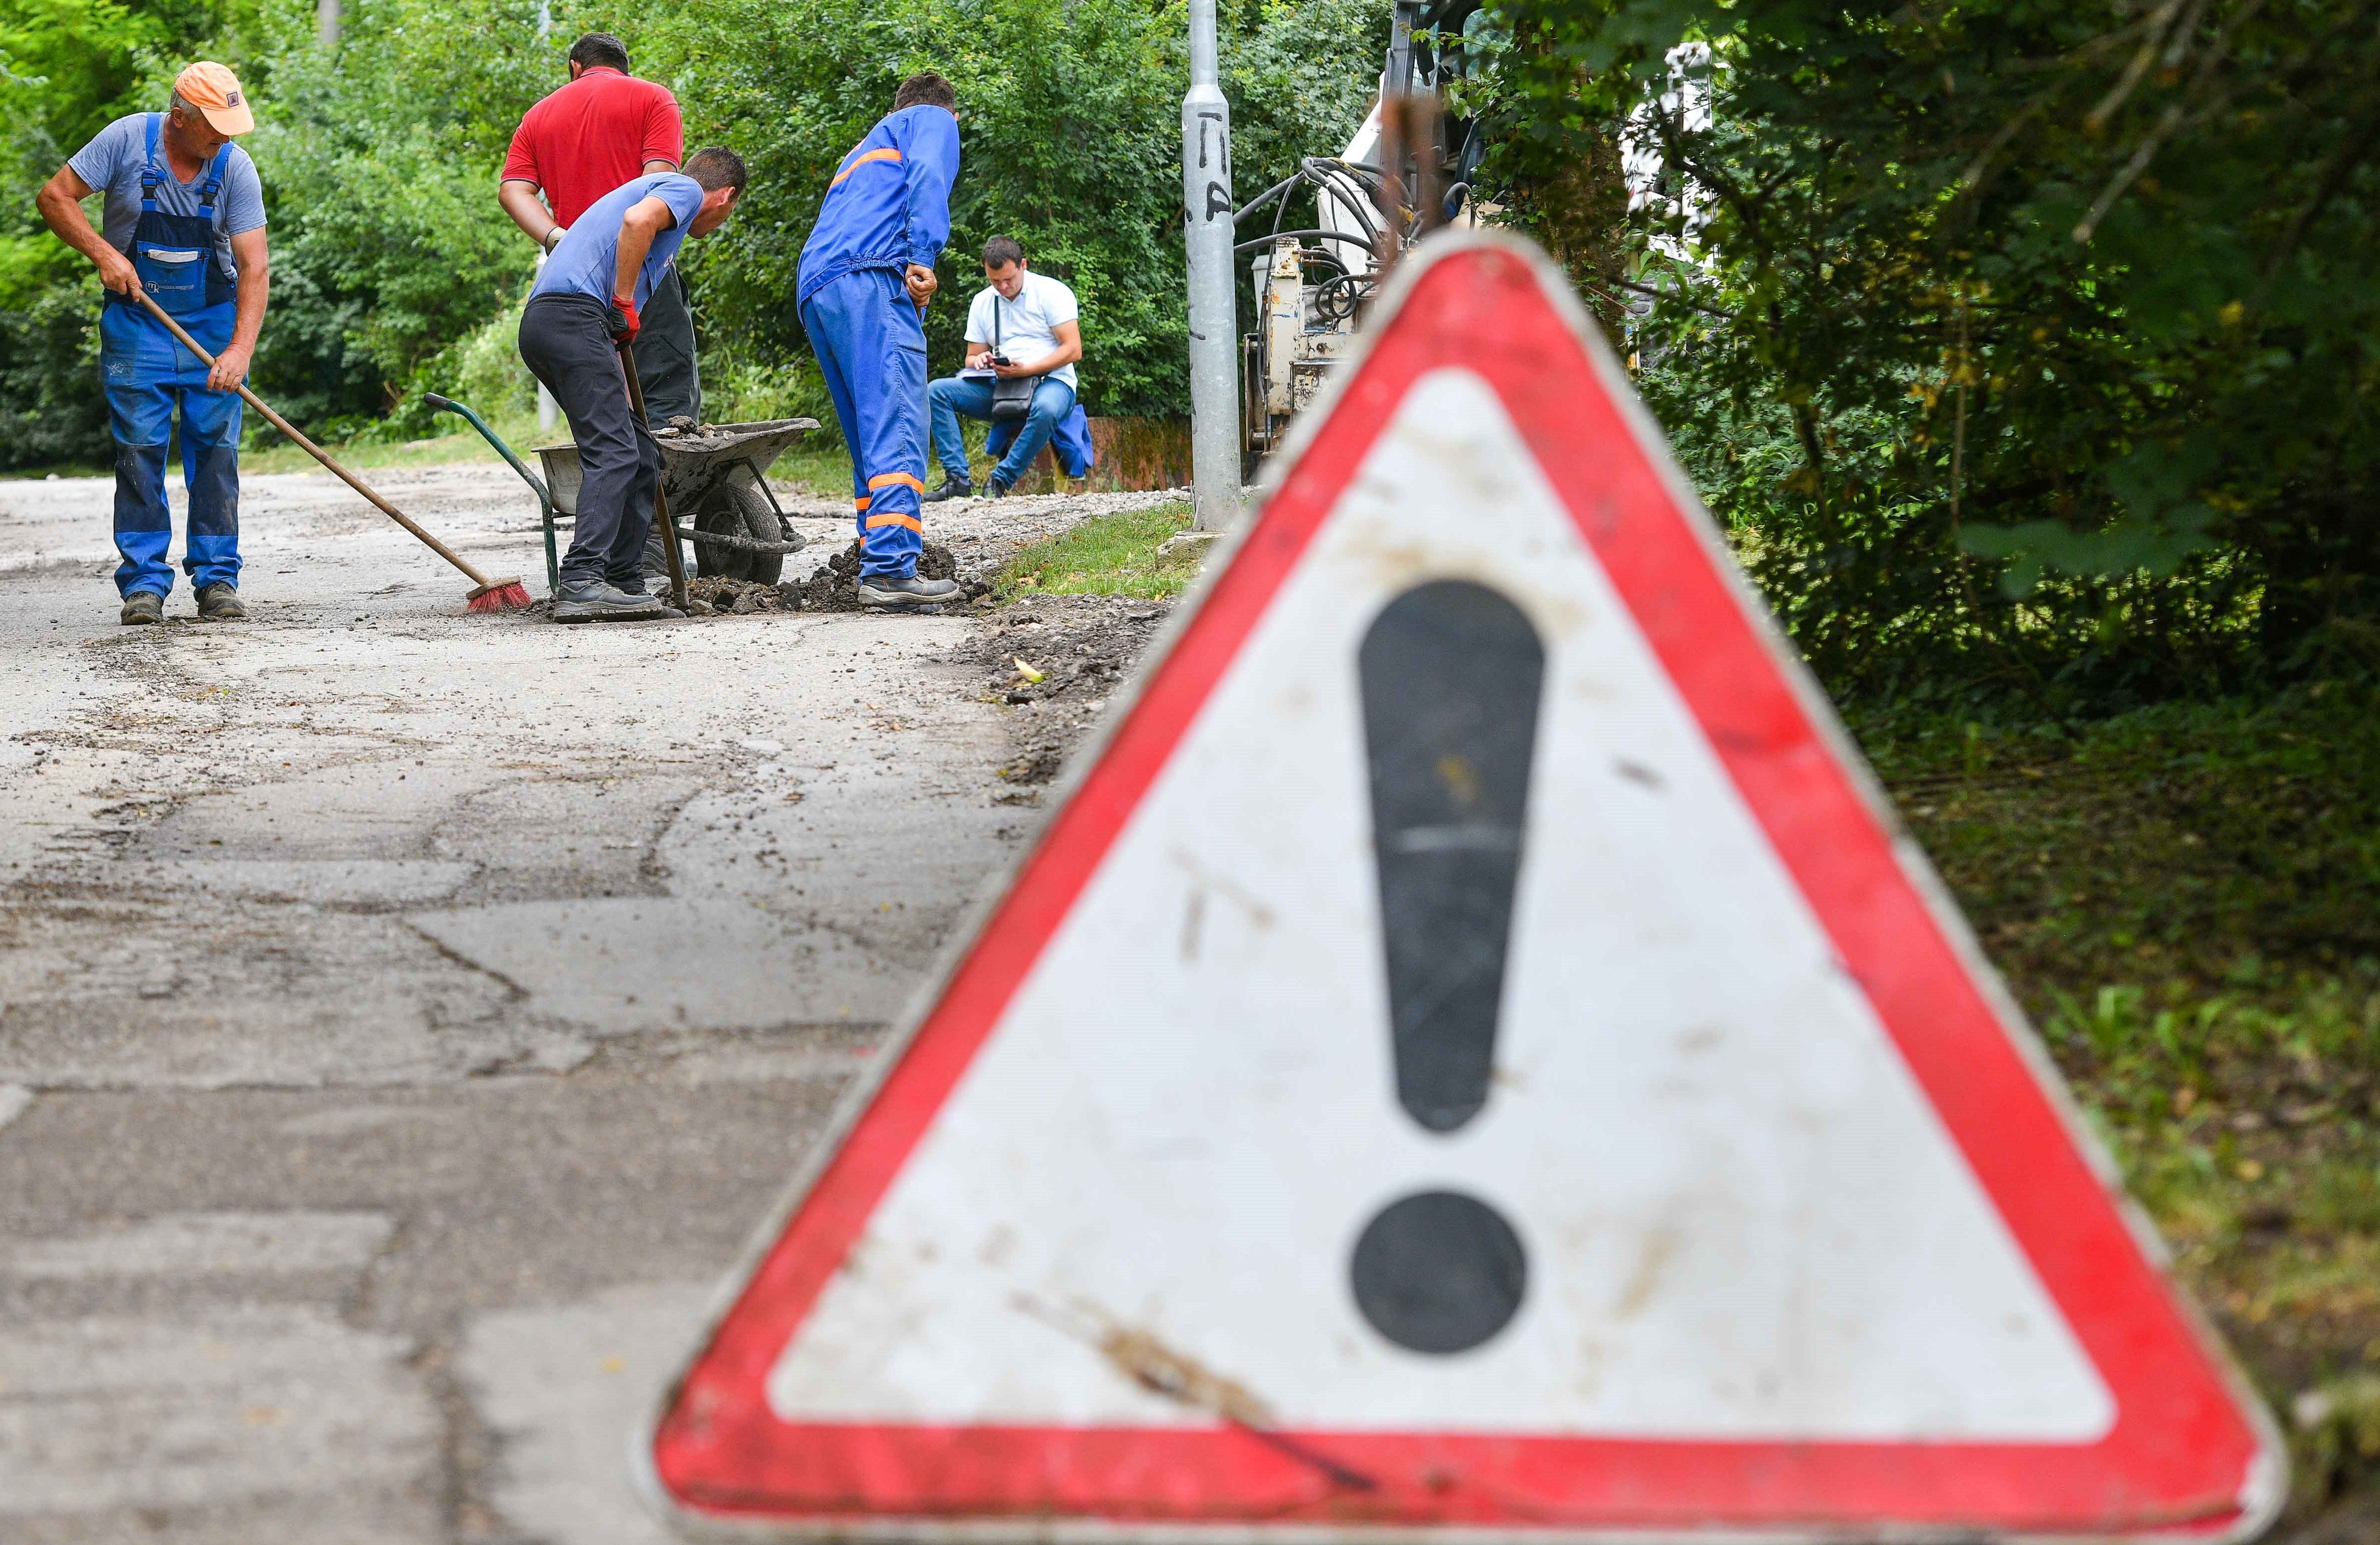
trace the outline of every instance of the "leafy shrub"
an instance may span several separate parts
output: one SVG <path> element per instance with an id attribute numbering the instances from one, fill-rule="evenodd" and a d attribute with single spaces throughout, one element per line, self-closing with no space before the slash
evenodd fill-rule
<path id="1" fill-rule="evenodd" d="M 1496 131 L 1489 175 L 1531 225 L 1559 230 L 1564 206 L 1611 189 L 1570 188 L 1577 168 L 1625 133 L 1660 155 L 1664 179 L 1629 214 L 1630 282 L 1659 293 L 1643 327 L 1646 391 L 1729 521 L 1755 537 L 1755 572 L 1837 689 L 1883 697 L 1915 684 L 2100 711 L 2162 695 L 2216 693 L 2317 668 L 2380 612 L 2380 224 L 2369 93 L 2380 42 L 2360 0 L 2313 0 L 2284 7 L 1974 0 L 1947 9 L 1840 0 L 1503 0 L 1465 91 Z"/>

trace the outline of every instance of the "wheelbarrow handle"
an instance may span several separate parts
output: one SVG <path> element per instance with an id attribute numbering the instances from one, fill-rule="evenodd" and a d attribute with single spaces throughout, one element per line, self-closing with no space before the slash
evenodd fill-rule
<path id="1" fill-rule="evenodd" d="M 552 501 L 548 486 L 522 462 L 509 445 L 469 407 L 434 393 L 424 393 L 424 400 L 433 411 L 450 411 L 465 419 L 489 442 L 532 490 L 540 501 L 540 513 L 547 560 L 550 593 L 559 590 L 559 575 Z"/>
<path id="2" fill-rule="evenodd" d="M 551 503 L 550 492 L 542 481 L 526 466 L 510 446 L 469 407 L 434 393 L 426 393 L 423 399 L 433 411 L 449 411 L 466 419 L 532 489 L 542 502 Z"/>

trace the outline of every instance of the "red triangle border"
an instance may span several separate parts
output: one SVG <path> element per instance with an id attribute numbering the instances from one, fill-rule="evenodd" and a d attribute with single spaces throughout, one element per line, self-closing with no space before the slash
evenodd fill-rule
<path id="1" fill-rule="evenodd" d="M 1945 922 L 1830 738 L 1830 727 L 1711 548 L 1706 517 L 1680 497 L 1657 437 L 1544 263 L 1508 240 L 1471 237 L 1410 261 L 1396 309 L 1035 850 L 679 1383 L 650 1439 L 650 1477 L 683 1520 L 771 1519 L 795 1533 L 849 1535 L 891 1519 L 910 1538 L 1102 1519 L 1117 1533 L 1475 1532 L 1568 1539 L 1667 1528 L 1791 1534 L 1852 1527 L 2228 1539 L 2260 1527 L 2278 1500 L 2280 1461 L 2267 1421 L 2143 1250 L 1986 984 L 1958 924 Z M 1496 392 L 1852 972 L 2117 1400 L 2115 1427 L 2091 1444 L 1720 1442 L 1160 1428 L 960 1428 L 782 1422 L 767 1408 L 766 1376 L 1415 381 L 1446 367 L 1475 372 Z"/>

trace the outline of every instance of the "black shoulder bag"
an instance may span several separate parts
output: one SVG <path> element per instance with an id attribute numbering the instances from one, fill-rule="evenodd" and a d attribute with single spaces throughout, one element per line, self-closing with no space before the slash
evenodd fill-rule
<path id="1" fill-rule="evenodd" d="M 990 417 L 994 422 L 1010 422 L 1023 420 L 1029 416 L 1035 392 L 1040 377 L 1037 376 L 1000 377 L 994 381 Z M 992 353 L 996 358 L 1002 354 L 1001 340 L 1002 298 L 995 290 L 993 298 L 995 314 Z"/>

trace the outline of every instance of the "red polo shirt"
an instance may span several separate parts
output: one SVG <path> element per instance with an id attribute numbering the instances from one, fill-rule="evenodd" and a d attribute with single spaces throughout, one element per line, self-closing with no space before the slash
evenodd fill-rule
<path id="1" fill-rule="evenodd" d="M 543 192 L 556 223 L 570 227 L 593 202 L 640 175 L 647 160 L 663 160 L 679 166 L 685 158 L 680 108 L 667 88 L 598 66 L 541 100 L 526 114 L 511 143 L 502 178 L 534 182 Z"/>

